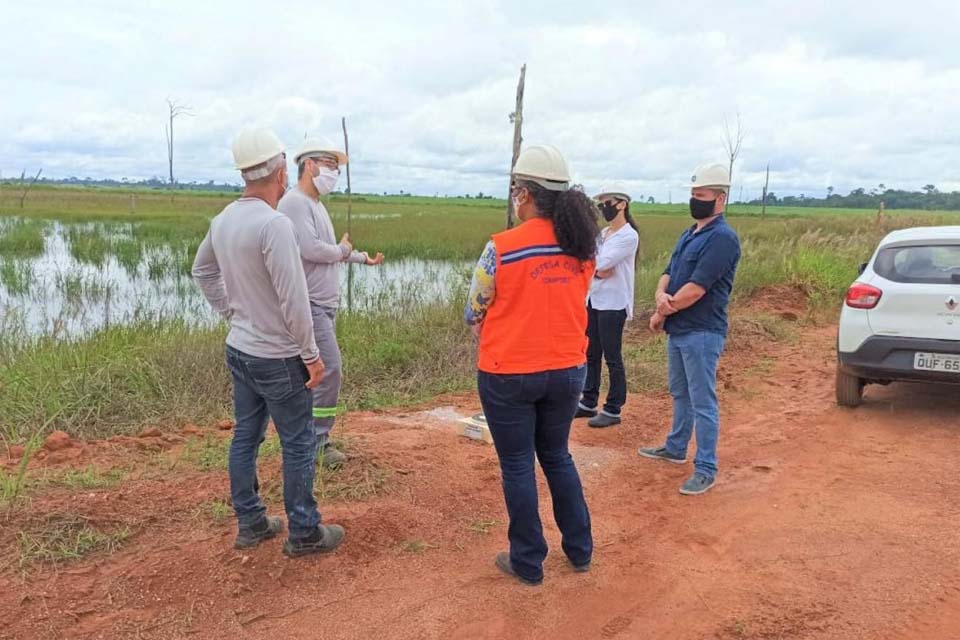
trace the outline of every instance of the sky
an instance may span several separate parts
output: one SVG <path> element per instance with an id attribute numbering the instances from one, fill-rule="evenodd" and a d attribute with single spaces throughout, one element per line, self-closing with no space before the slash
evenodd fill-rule
<path id="1" fill-rule="evenodd" d="M 85 2 L 0 0 L 0 16 L 7 25 L 0 43 L 0 170 L 5 178 L 42 169 L 44 177 L 143 178 L 168 176 L 164 127 L 168 98 L 190 107 L 191 114 L 175 120 L 175 177 L 180 181 L 240 182 L 229 151 L 233 137 L 246 125 L 270 126 L 292 151 L 307 132 L 341 141 L 340 117 L 347 117 L 354 193 L 507 194 L 513 132 L 511 121 L 520 66 L 525 63 L 524 144 L 549 143 L 562 149 L 575 179 L 590 192 L 616 185 L 639 197 L 685 202 L 691 173 L 699 163 L 727 162 L 722 123 L 741 121 L 745 139 L 734 170 L 733 198 L 758 198 L 769 163 L 771 192 L 822 197 L 830 185 L 840 194 L 859 187 L 960 189 L 960 43 L 960 2 L 935 0 L 698 2 L 670 0 L 569 2 L 455 0 L 252 3 L 244 1 Z"/>

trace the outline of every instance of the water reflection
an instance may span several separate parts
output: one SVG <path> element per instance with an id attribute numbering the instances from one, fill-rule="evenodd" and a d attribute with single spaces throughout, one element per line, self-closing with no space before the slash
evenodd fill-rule
<path id="1" fill-rule="evenodd" d="M 0 264 L 0 332 L 16 332 L 25 338 L 43 336 L 76 337 L 107 326 L 149 320 L 179 319 L 193 326 L 210 326 L 218 321 L 183 266 L 189 263 L 186 247 L 135 245 L 133 225 L 67 224 L 50 223 L 45 233 L 43 254 L 33 258 L 4 258 Z M 346 310 L 362 313 L 402 313 L 417 305 L 446 300 L 464 290 L 468 283 L 469 265 L 465 263 L 408 259 L 391 261 L 379 267 L 352 265 L 341 269 L 341 306 Z M 108 248 L 85 249 L 79 245 L 92 230 L 113 241 Z M 11 224 L 0 219 L 0 225 Z"/>

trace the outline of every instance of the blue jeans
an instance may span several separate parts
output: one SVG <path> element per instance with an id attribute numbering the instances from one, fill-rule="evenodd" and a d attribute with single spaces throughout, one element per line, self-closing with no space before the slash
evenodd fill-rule
<path id="1" fill-rule="evenodd" d="M 672 429 L 666 440 L 665 447 L 669 453 L 685 457 L 688 445 L 695 428 L 696 431 L 697 451 L 694 461 L 694 470 L 713 478 L 717 473 L 717 447 L 719 431 L 719 409 L 716 391 L 716 377 L 718 362 L 726 341 L 722 334 L 702 331 L 669 336 L 668 347 L 669 386 L 673 401 L 673 422 Z"/>
<path id="2" fill-rule="evenodd" d="M 478 388 L 481 402 L 500 462 L 503 488 L 509 520 L 510 559 L 514 570 L 525 579 L 537 581 L 543 578 L 542 565 L 548 550 L 539 515 L 537 484 L 535 474 L 534 455 L 538 459 L 546 477 L 553 503 L 554 518 L 562 534 L 562 548 L 572 563 L 579 566 L 590 562 L 593 549 L 590 518 L 579 475 L 568 449 L 568 437 L 586 374 L 584 366 L 574 368 L 519 375 L 501 375 L 478 372 Z"/>
<path id="3" fill-rule="evenodd" d="M 228 346 L 226 350 L 226 359 L 233 378 L 235 414 L 236 424 L 229 453 L 229 472 L 233 505 L 240 527 L 249 526 L 265 516 L 266 508 L 259 496 L 256 467 L 260 444 L 264 438 L 268 417 L 272 417 L 282 446 L 284 503 L 289 525 L 290 537 L 295 539 L 309 536 L 321 522 L 313 490 L 316 461 L 316 443 L 312 421 L 312 394 L 304 385 L 308 379 L 307 371 L 299 357 L 283 359 L 267 359 L 251 356 Z"/>

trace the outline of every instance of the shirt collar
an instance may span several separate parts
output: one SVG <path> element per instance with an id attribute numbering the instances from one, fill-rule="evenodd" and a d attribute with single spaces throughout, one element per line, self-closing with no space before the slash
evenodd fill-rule
<path id="1" fill-rule="evenodd" d="M 699 232 L 696 231 L 697 224 L 692 225 L 687 231 L 692 235 L 701 235 L 706 232 L 714 230 L 718 226 L 722 223 L 725 223 L 725 213 L 721 213 L 717 218 L 712 221 L 707 225 Z"/>

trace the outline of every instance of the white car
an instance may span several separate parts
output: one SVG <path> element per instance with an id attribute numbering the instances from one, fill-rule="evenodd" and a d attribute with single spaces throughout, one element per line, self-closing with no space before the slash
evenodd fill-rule
<path id="1" fill-rule="evenodd" d="M 838 363 L 836 375 L 836 401 L 841 406 L 858 406 L 862 402 L 864 387 L 868 384 L 888 384 L 894 381 L 916 381 L 960 383 L 960 226 L 903 229 L 891 233 L 882 240 L 870 261 L 861 267 L 861 274 L 848 291 L 841 315 L 838 342 Z"/>

